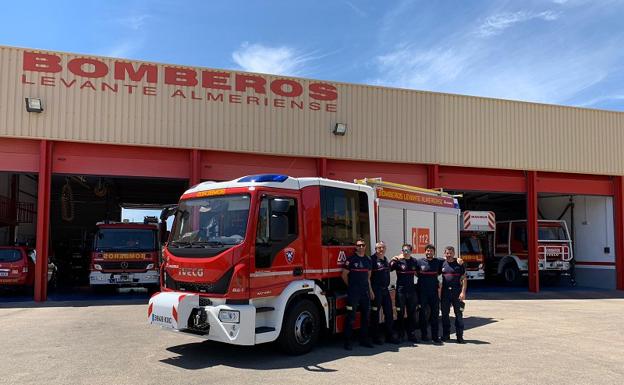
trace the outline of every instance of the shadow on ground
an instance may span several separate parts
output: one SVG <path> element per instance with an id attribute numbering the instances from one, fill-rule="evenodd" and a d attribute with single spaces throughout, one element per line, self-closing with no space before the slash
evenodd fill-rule
<path id="1" fill-rule="evenodd" d="M 350 356 L 373 356 L 386 352 L 398 352 L 399 348 L 417 349 L 424 345 L 436 346 L 429 342 L 425 343 L 421 342 L 416 344 L 405 342 L 399 345 L 389 344 L 377 345 L 373 348 L 362 347 L 356 344 L 351 352 L 344 350 L 341 335 L 324 337 L 318 344 L 314 350 L 307 354 L 299 356 L 290 356 L 282 353 L 276 344 L 266 344 L 255 346 L 236 346 L 211 341 L 207 341 L 185 344 L 169 347 L 168 351 L 178 355 L 160 361 L 164 363 L 188 370 L 198 370 L 221 365 L 235 368 L 263 370 L 273 370 L 293 368 L 302 368 L 308 371 L 317 372 L 334 372 L 338 370 L 324 367 L 323 364 Z M 468 317 L 465 321 L 466 331 L 498 321 L 490 318 Z M 466 338 L 467 344 L 484 345 L 490 342 Z M 444 345 L 457 344 L 454 340 L 442 344 Z M 443 345 L 436 348 L 444 349 Z"/>

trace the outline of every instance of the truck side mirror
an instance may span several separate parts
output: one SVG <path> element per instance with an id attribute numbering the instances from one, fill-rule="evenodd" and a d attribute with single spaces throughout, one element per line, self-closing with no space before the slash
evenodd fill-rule
<path id="1" fill-rule="evenodd" d="M 270 220 L 270 241 L 274 241 L 278 242 L 286 239 L 288 235 L 288 218 L 284 215 L 276 214 L 272 214 Z"/>
<path id="2" fill-rule="evenodd" d="M 271 201 L 271 212 L 277 214 L 284 214 L 288 213 L 290 204 L 290 201 L 286 199 L 282 199 L 276 198 Z"/>

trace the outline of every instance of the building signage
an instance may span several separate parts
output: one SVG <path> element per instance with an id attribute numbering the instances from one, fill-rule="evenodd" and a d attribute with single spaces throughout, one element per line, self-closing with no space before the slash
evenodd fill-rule
<path id="1" fill-rule="evenodd" d="M 62 56 L 51 53 L 24 51 L 23 56 L 21 83 L 25 85 L 35 85 L 47 87 L 59 87 L 79 90 L 83 92 L 124 93 L 150 97 L 163 95 L 173 99 L 195 102 L 238 104 L 268 108 L 333 112 L 337 112 L 338 89 L 333 85 L 322 82 L 310 82 L 257 74 L 238 73 L 218 70 L 198 69 L 149 63 L 136 63 L 120 60 L 83 57 L 75 57 L 65 61 Z"/>

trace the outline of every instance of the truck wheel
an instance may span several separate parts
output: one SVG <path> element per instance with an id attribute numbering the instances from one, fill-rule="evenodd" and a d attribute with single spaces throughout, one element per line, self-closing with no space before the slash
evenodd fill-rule
<path id="1" fill-rule="evenodd" d="M 502 274 L 503 282 L 509 285 L 514 285 L 518 284 L 521 278 L 520 272 L 517 266 L 513 263 L 507 263 L 503 268 Z"/>
<path id="2" fill-rule="evenodd" d="M 320 334 L 320 319 L 317 307 L 310 300 L 300 300 L 289 308 L 284 319 L 280 335 L 278 341 L 281 347 L 286 353 L 294 355 L 300 355 L 308 352 L 315 346 Z"/>

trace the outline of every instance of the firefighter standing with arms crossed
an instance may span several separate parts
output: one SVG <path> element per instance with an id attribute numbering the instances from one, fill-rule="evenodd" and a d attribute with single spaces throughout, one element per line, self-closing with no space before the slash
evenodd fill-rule
<path id="1" fill-rule="evenodd" d="M 455 253 L 455 249 L 451 246 L 446 246 L 444 252 L 445 260 L 442 265 L 442 274 L 443 278 L 441 298 L 442 321 L 443 333 L 442 340 L 447 342 L 450 338 L 450 319 L 449 315 L 451 306 L 453 307 L 455 318 L 455 323 L 457 342 L 461 344 L 465 343 L 463 336 L 464 327 L 463 318 L 463 302 L 466 296 L 467 282 L 464 266 L 458 263 Z"/>
<path id="2" fill-rule="evenodd" d="M 355 320 L 357 309 L 361 311 L 360 345 L 367 347 L 373 347 L 368 336 L 368 323 L 370 316 L 370 301 L 375 298 L 370 284 L 371 270 L 371 259 L 365 254 L 366 248 L 366 242 L 362 239 L 356 240 L 356 250 L 355 254 L 348 258 L 344 266 L 342 277 L 347 286 L 347 311 L 346 324 L 344 330 L 344 348 L 347 350 L 352 350 L 352 343 L 351 339 L 353 332 L 353 325 Z"/>
<path id="3" fill-rule="evenodd" d="M 428 325 L 431 329 L 431 340 L 437 344 L 441 343 L 439 331 L 440 293 L 441 287 L 438 279 L 442 271 L 442 261 L 434 256 L 436 247 L 429 243 L 425 248 L 425 258 L 418 259 L 418 291 L 421 308 L 419 320 L 421 331 L 421 337 L 423 341 L 428 341 Z M 427 310 L 429 310 L 429 315 L 427 318 Z"/>

